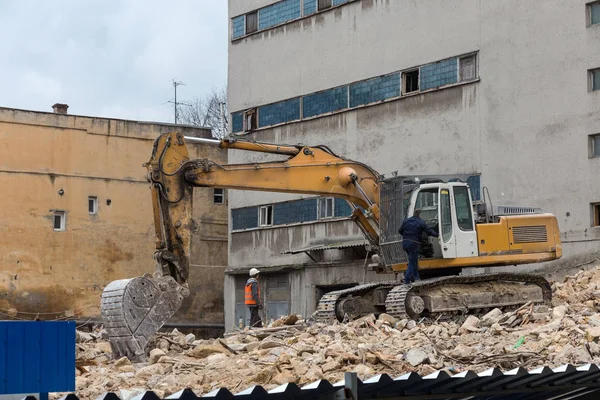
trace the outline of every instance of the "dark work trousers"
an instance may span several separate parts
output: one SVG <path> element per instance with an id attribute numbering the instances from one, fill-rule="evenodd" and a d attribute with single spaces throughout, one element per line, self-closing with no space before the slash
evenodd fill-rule
<path id="1" fill-rule="evenodd" d="M 407 253 L 408 259 L 408 267 L 405 273 L 404 283 L 407 284 L 420 279 L 418 269 L 418 257 L 420 248 L 420 244 L 409 240 L 403 240 L 403 250 Z"/>
<path id="2" fill-rule="evenodd" d="M 251 327 L 262 327 L 262 323 L 261 319 L 259 315 L 259 310 L 258 306 L 249 306 L 250 312 L 251 313 L 250 322 Z"/>

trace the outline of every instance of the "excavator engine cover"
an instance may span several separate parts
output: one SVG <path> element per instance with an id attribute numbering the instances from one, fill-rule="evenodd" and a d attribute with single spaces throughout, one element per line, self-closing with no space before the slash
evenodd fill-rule
<path id="1" fill-rule="evenodd" d="M 128 357 L 131 361 L 142 362 L 146 360 L 145 348 L 149 340 L 180 307 L 183 299 L 189 295 L 189 289 L 179 284 L 170 276 L 153 278 L 148 275 L 136 278 L 113 281 L 103 291 L 101 302 L 101 312 L 109 338 L 114 358 Z"/>

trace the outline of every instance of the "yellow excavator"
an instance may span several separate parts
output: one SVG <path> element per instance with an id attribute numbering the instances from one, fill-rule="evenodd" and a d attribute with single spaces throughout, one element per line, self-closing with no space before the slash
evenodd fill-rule
<path id="1" fill-rule="evenodd" d="M 558 259 L 562 254 L 558 223 L 555 216 L 526 208 L 505 209 L 500 213 L 489 211 L 485 203 L 474 203 L 467 183 L 399 176 L 386 179 L 365 164 L 339 156 L 326 146 L 283 145 L 251 141 L 245 138 L 209 139 L 186 137 L 176 131 L 160 135 L 155 141 L 151 157 L 146 164 L 151 190 L 156 237 L 155 274 L 110 282 L 102 293 L 101 311 L 114 356 L 140 361 L 146 358 L 145 349 L 147 342 L 180 307 L 184 298 L 190 294 L 188 282 L 192 233 L 192 193 L 194 187 L 213 187 L 233 189 L 306 194 L 342 198 L 352 206 L 352 219 L 363 232 L 368 250 L 372 255 L 369 268 L 380 274 L 399 274 L 407 269 L 407 260 L 398 230 L 404 218 L 412 215 L 415 209 L 421 209 L 421 216 L 431 228 L 439 232 L 439 239 L 424 235 L 419 266 L 422 274 L 429 272 L 431 277 L 406 285 L 394 280 L 361 284 L 350 288 L 326 293 L 320 300 L 314 315 L 317 320 L 332 320 L 384 312 L 400 318 L 416 318 L 448 312 L 475 312 L 497 307 L 519 306 L 528 302 L 547 303 L 552 298 L 550 285 L 543 277 L 531 274 L 503 273 L 459 275 L 462 268 L 500 266 L 536 263 Z M 285 156 L 281 161 L 222 165 L 207 159 L 190 159 L 185 142 L 211 144 L 223 148 L 266 153 Z"/>

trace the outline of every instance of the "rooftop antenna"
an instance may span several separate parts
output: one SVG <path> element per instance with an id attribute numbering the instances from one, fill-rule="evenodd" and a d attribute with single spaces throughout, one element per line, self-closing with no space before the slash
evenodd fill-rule
<path id="1" fill-rule="evenodd" d="M 177 100 L 177 87 L 182 85 L 186 85 L 182 82 L 178 82 L 173 79 L 172 78 L 172 82 L 174 89 L 174 101 L 168 101 L 169 103 L 173 103 L 174 105 L 174 123 L 177 124 L 178 116 L 178 105 L 181 104 L 185 104 L 183 103 L 178 103 Z"/>

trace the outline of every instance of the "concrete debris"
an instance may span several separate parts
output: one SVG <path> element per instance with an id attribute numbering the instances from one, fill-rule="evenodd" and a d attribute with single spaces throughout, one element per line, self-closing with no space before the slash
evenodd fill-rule
<path id="1" fill-rule="evenodd" d="M 483 316 L 481 319 L 481 325 L 485 327 L 490 327 L 500 321 L 504 315 L 504 314 L 500 309 L 496 308 L 491 311 Z"/>
<path id="2" fill-rule="evenodd" d="M 465 321 L 461 327 L 460 330 L 461 333 L 476 332 L 477 332 L 481 329 L 478 328 L 480 322 L 479 318 L 473 315 L 470 315 Z"/>
<path id="3" fill-rule="evenodd" d="M 568 363 L 579 365 L 587 363 L 600 363 L 600 266 L 567 278 L 565 283 L 553 283 L 553 302 L 550 307 L 531 303 L 502 310 L 494 309 L 480 316 L 451 314 L 418 320 L 397 319 L 387 314 L 369 315 L 344 324 L 335 322 L 329 324 L 307 321 L 296 315 L 281 317 L 266 328 L 234 330 L 217 339 L 201 340 L 177 330 L 157 334 L 149 344 L 149 363 L 132 364 L 126 359 L 113 360 L 110 347 L 102 332 L 77 332 L 77 393 L 82 398 L 96 398 L 108 390 L 120 393 L 122 398 L 131 398 L 142 390 L 153 390 L 164 397 L 190 386 L 199 396 L 222 386 L 235 393 L 258 383 L 268 390 L 290 381 L 302 385 L 321 379 L 337 382 L 343 378 L 343 372 L 355 371 L 362 380 L 383 372 L 395 377 L 410 371 L 425 375 L 440 369 L 456 373 L 468 370 L 479 372 L 495 366 L 507 370 L 518 367 L 529 368 L 547 366 L 552 368 Z M 56 400 L 62 394 L 52 394 Z"/>
<path id="4" fill-rule="evenodd" d="M 197 358 L 205 358 L 215 353 L 224 353 L 228 354 L 230 352 L 219 344 L 214 345 L 204 345 L 198 346 L 187 352 L 187 355 Z"/>
<path id="5" fill-rule="evenodd" d="M 162 350 L 160 348 L 156 348 L 150 351 L 149 359 L 149 363 L 152 364 L 156 364 L 161 358 L 161 357 L 166 355 L 166 353 Z"/>
<path id="6" fill-rule="evenodd" d="M 286 325 L 293 325 L 299 320 L 299 316 L 298 316 L 294 314 L 290 314 L 292 315 L 284 316 L 273 322 L 274 323 L 270 326 L 273 327 L 280 327 Z"/>
<path id="7" fill-rule="evenodd" d="M 384 324 L 386 324 L 390 326 L 395 326 L 395 325 L 398 321 L 396 318 L 389 315 L 385 313 L 384 313 L 380 315 L 379 314 L 378 321 L 380 321 Z"/>
<path id="8" fill-rule="evenodd" d="M 424 351 L 419 348 L 412 348 L 414 349 L 410 349 L 406 355 L 406 361 L 412 365 L 414 367 L 420 365 L 425 362 L 428 358 L 428 355 Z"/>
<path id="9" fill-rule="evenodd" d="M 91 334 L 86 332 L 76 331 L 76 343 L 84 343 L 91 342 L 95 340 L 95 337 Z"/>
<path id="10" fill-rule="evenodd" d="M 190 333 L 191 334 L 189 334 L 185 336 L 186 342 L 187 344 L 191 344 L 196 340 L 195 335 Z"/>

